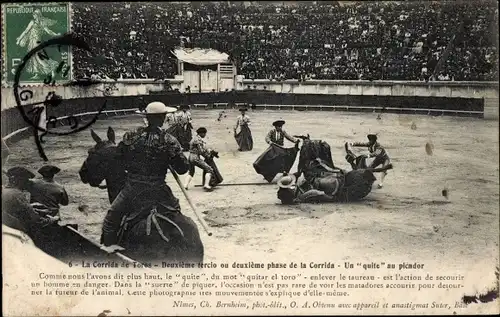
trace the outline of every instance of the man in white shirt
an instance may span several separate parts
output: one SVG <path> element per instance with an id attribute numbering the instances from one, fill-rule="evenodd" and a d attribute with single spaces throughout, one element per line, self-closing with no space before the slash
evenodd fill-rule
<path id="1" fill-rule="evenodd" d="M 299 140 L 290 135 L 282 128 L 286 121 L 282 120 L 278 120 L 274 122 L 273 123 L 274 129 L 270 130 L 266 136 L 265 141 L 269 144 L 274 143 L 280 146 L 284 146 L 284 138 L 285 138 L 291 142 L 296 143 L 300 142 L 299 141 Z"/>

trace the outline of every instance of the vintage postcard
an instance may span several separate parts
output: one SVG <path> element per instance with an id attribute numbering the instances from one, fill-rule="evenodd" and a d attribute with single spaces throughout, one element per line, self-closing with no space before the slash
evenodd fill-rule
<path id="1" fill-rule="evenodd" d="M 499 313 L 499 188 L 498 3 L 487 0 L 467 1 L 193 1 L 171 2 L 2 2 L 2 89 L 1 112 L 2 154 L 2 238 L 3 312 L 4 316 L 351 315 L 454 315 Z"/>

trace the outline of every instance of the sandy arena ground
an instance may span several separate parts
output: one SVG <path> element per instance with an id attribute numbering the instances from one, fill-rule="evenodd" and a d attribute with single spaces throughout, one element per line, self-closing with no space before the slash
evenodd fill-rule
<path id="1" fill-rule="evenodd" d="M 277 185 L 221 187 L 210 193 L 205 192 L 199 187 L 192 187 L 188 193 L 200 210 L 206 212 L 206 220 L 211 226 L 213 237 L 208 237 L 199 226 L 206 249 L 206 261 L 229 261 L 251 259 L 311 260 L 350 259 L 358 260 L 385 259 L 420 262 L 460 271 L 479 270 L 492 277 L 499 246 L 499 162 L 498 122 L 481 119 L 384 114 L 377 121 L 377 114 L 329 112 L 270 111 L 250 111 L 255 148 L 250 152 L 238 152 L 232 130 L 238 111 L 228 109 L 221 122 L 217 121 L 219 110 L 192 110 L 195 129 L 202 125 L 208 128 L 208 144 L 220 152 L 217 162 L 226 183 L 265 182 L 253 169 L 252 163 L 267 147 L 264 138 L 274 120 L 286 119 L 285 129 L 292 134 L 310 134 L 313 139 L 322 139 L 330 143 L 335 164 L 348 169 L 343 148 L 344 141 L 366 141 L 366 133 L 378 133 L 379 139 L 389 152 L 395 168 L 387 175 L 383 189 L 374 188 L 365 201 L 354 204 L 340 204 L 281 206 L 276 196 Z M 109 205 L 106 192 L 81 183 L 77 174 L 89 148 L 95 144 L 87 130 L 76 135 L 48 137 L 44 146 L 51 163 L 60 167 L 62 171 L 57 177 L 66 187 L 70 197 L 70 206 L 62 208 L 62 218 L 68 223 L 78 223 L 83 233 L 98 241 L 103 218 Z M 31 137 L 13 145 L 8 165 L 26 165 L 35 171 L 42 165 Z M 125 131 L 141 125 L 138 115 L 96 122 L 93 128 L 104 138 L 108 126 L 114 127 L 119 141 Z M 168 182 L 180 201 L 185 214 L 195 217 L 172 176 L 168 176 Z M 433 144 L 433 155 L 426 155 L 425 145 L 428 141 Z M 193 184 L 201 184 L 201 171 L 197 170 Z M 79 205 L 88 205 L 88 215 L 78 211 Z M 444 188 L 448 188 L 449 198 L 441 196 Z"/>

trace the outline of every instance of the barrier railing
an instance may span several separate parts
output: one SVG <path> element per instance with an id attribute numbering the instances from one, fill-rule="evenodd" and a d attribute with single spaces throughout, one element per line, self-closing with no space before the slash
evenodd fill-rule
<path id="1" fill-rule="evenodd" d="M 64 100 L 60 106 L 47 109 L 47 118 L 56 117 L 60 123 L 71 115 L 80 117 L 89 114 L 95 114 L 101 107 L 104 100 L 107 102 L 103 116 L 115 115 L 136 109 L 139 106 L 152 101 L 161 101 L 166 104 L 173 105 L 192 104 L 195 108 L 216 109 L 224 109 L 237 107 L 243 104 L 251 105 L 253 109 L 287 109 L 292 110 L 376 112 L 441 115 L 484 117 L 484 99 L 476 98 L 454 98 L 410 96 L 345 95 L 305 94 L 290 94 L 251 90 L 253 91 L 235 91 L 216 93 L 185 94 L 168 92 L 137 96 L 99 97 Z M 8 136 L 18 130 L 26 128 L 28 124 L 24 121 L 17 108 L 10 108 L 3 111 L 1 116 L 2 130 L 2 137 Z M 29 111 L 28 106 L 25 111 Z M 137 100 L 141 97 L 142 101 Z"/>
<path id="2" fill-rule="evenodd" d="M 133 108 L 129 109 L 119 109 L 113 110 L 101 111 L 101 115 L 108 117 L 112 114 L 115 116 L 122 116 L 134 113 L 139 109 L 137 108 Z M 23 128 L 18 129 L 2 137 L 6 143 L 10 143 L 18 136 L 27 132 L 33 127 L 28 126 Z M 65 119 L 69 119 L 71 117 L 77 117 L 94 116 L 98 114 L 98 110 L 93 112 L 89 112 L 77 114 L 70 116 L 65 116 L 57 117 L 57 122 L 56 120 L 55 125 L 63 126 L 67 125 L 64 122 Z M 70 124 L 70 122 L 67 123 Z"/>

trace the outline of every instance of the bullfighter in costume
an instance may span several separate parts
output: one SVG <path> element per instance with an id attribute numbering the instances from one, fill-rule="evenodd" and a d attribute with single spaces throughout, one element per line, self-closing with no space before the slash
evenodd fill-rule
<path id="1" fill-rule="evenodd" d="M 168 129 L 176 124 L 177 124 L 177 118 L 175 114 L 176 113 L 168 113 L 167 112 L 165 121 L 166 127 L 166 129 Z"/>
<path id="2" fill-rule="evenodd" d="M 265 138 L 266 143 L 270 145 L 268 149 L 257 158 L 253 165 L 256 172 L 264 177 L 268 182 L 272 182 L 276 176 L 281 173 L 288 173 L 293 165 L 298 152 L 298 145 L 301 140 L 294 138 L 281 128 L 286 122 L 282 120 L 273 122 L 274 129 L 268 132 Z M 283 147 L 285 138 L 294 143 L 296 147 L 288 148 Z"/>
<path id="3" fill-rule="evenodd" d="M 22 167 L 13 167 L 6 172 L 8 179 L 8 183 L 6 187 L 2 189 L 2 223 L 9 227 L 23 232 L 27 234 L 32 238 L 37 234 L 40 229 L 50 225 L 58 221 L 60 217 L 42 216 L 38 214 L 30 203 L 28 188 L 30 179 L 35 176 L 32 172 Z"/>
<path id="4" fill-rule="evenodd" d="M 116 245 L 118 241 L 118 233 L 121 227 L 121 221 L 131 210 L 130 206 L 140 199 L 156 193 L 162 205 L 168 207 L 169 212 L 180 212 L 179 200 L 173 194 L 170 188 L 165 182 L 165 177 L 170 166 L 179 174 L 188 172 L 189 164 L 178 141 L 171 135 L 161 128 L 165 120 L 165 114 L 175 112 L 176 108 L 168 107 L 160 102 L 151 102 L 145 109 L 148 126 L 139 128 L 135 131 L 126 133 L 118 146 L 118 151 L 124 163 L 127 174 L 127 180 L 125 185 L 113 202 L 104 220 L 101 238 L 101 242 L 107 251 L 111 252 L 122 248 Z"/>
<path id="5" fill-rule="evenodd" d="M 290 135 L 282 128 L 286 121 L 282 120 L 278 120 L 272 123 L 275 128 L 269 131 L 265 138 L 266 143 L 270 144 L 274 143 L 280 146 L 284 146 L 284 137 L 288 140 L 293 143 L 299 143 L 299 140 Z"/>
<path id="6" fill-rule="evenodd" d="M 251 151 L 253 148 L 253 141 L 251 131 L 249 127 L 250 123 L 250 117 L 246 114 L 247 108 L 241 108 L 240 110 L 241 114 L 237 118 L 236 126 L 234 128 L 234 136 L 238 144 L 238 151 Z M 239 128 L 239 133 L 238 131 Z"/>
<path id="7" fill-rule="evenodd" d="M 42 175 L 43 179 L 33 179 L 29 187 L 29 191 L 31 195 L 31 203 L 38 203 L 45 207 L 49 215 L 54 216 L 59 215 L 59 211 L 60 205 L 67 206 L 69 202 L 67 193 L 64 187 L 60 184 L 54 181 L 54 176 L 61 171 L 58 167 L 51 165 L 45 165 L 38 170 L 38 173 Z"/>
<path id="8" fill-rule="evenodd" d="M 189 169 L 189 173 L 186 177 L 185 185 L 185 189 L 188 189 L 191 181 L 195 173 L 195 167 L 199 167 L 206 173 L 205 175 L 204 190 L 211 190 L 210 181 L 211 177 L 214 172 L 212 168 L 202 159 L 202 157 L 207 158 L 214 152 L 207 148 L 206 142 L 204 139 L 207 132 L 207 128 L 201 127 L 196 130 L 197 135 L 192 139 L 190 143 L 189 154 L 189 161 L 190 165 Z"/>
<path id="9" fill-rule="evenodd" d="M 383 168 L 391 165 L 391 161 L 387 152 L 384 148 L 377 140 L 377 135 L 373 134 L 368 134 L 367 137 L 369 141 L 368 143 L 358 142 L 352 143 L 352 146 L 357 147 L 368 147 L 369 153 L 369 157 L 373 157 L 375 158 L 368 168 L 375 168 L 381 164 Z M 383 171 L 381 176 L 380 181 L 377 188 L 382 188 L 384 179 L 387 174 L 387 171 Z"/>
<path id="10" fill-rule="evenodd" d="M 189 112 L 190 106 L 188 105 L 181 105 L 179 110 L 175 115 L 175 122 L 177 126 L 178 131 L 176 136 L 182 147 L 184 151 L 189 151 L 189 144 L 192 138 L 192 130 L 193 128 L 192 123 L 192 119 L 190 111 Z"/>

